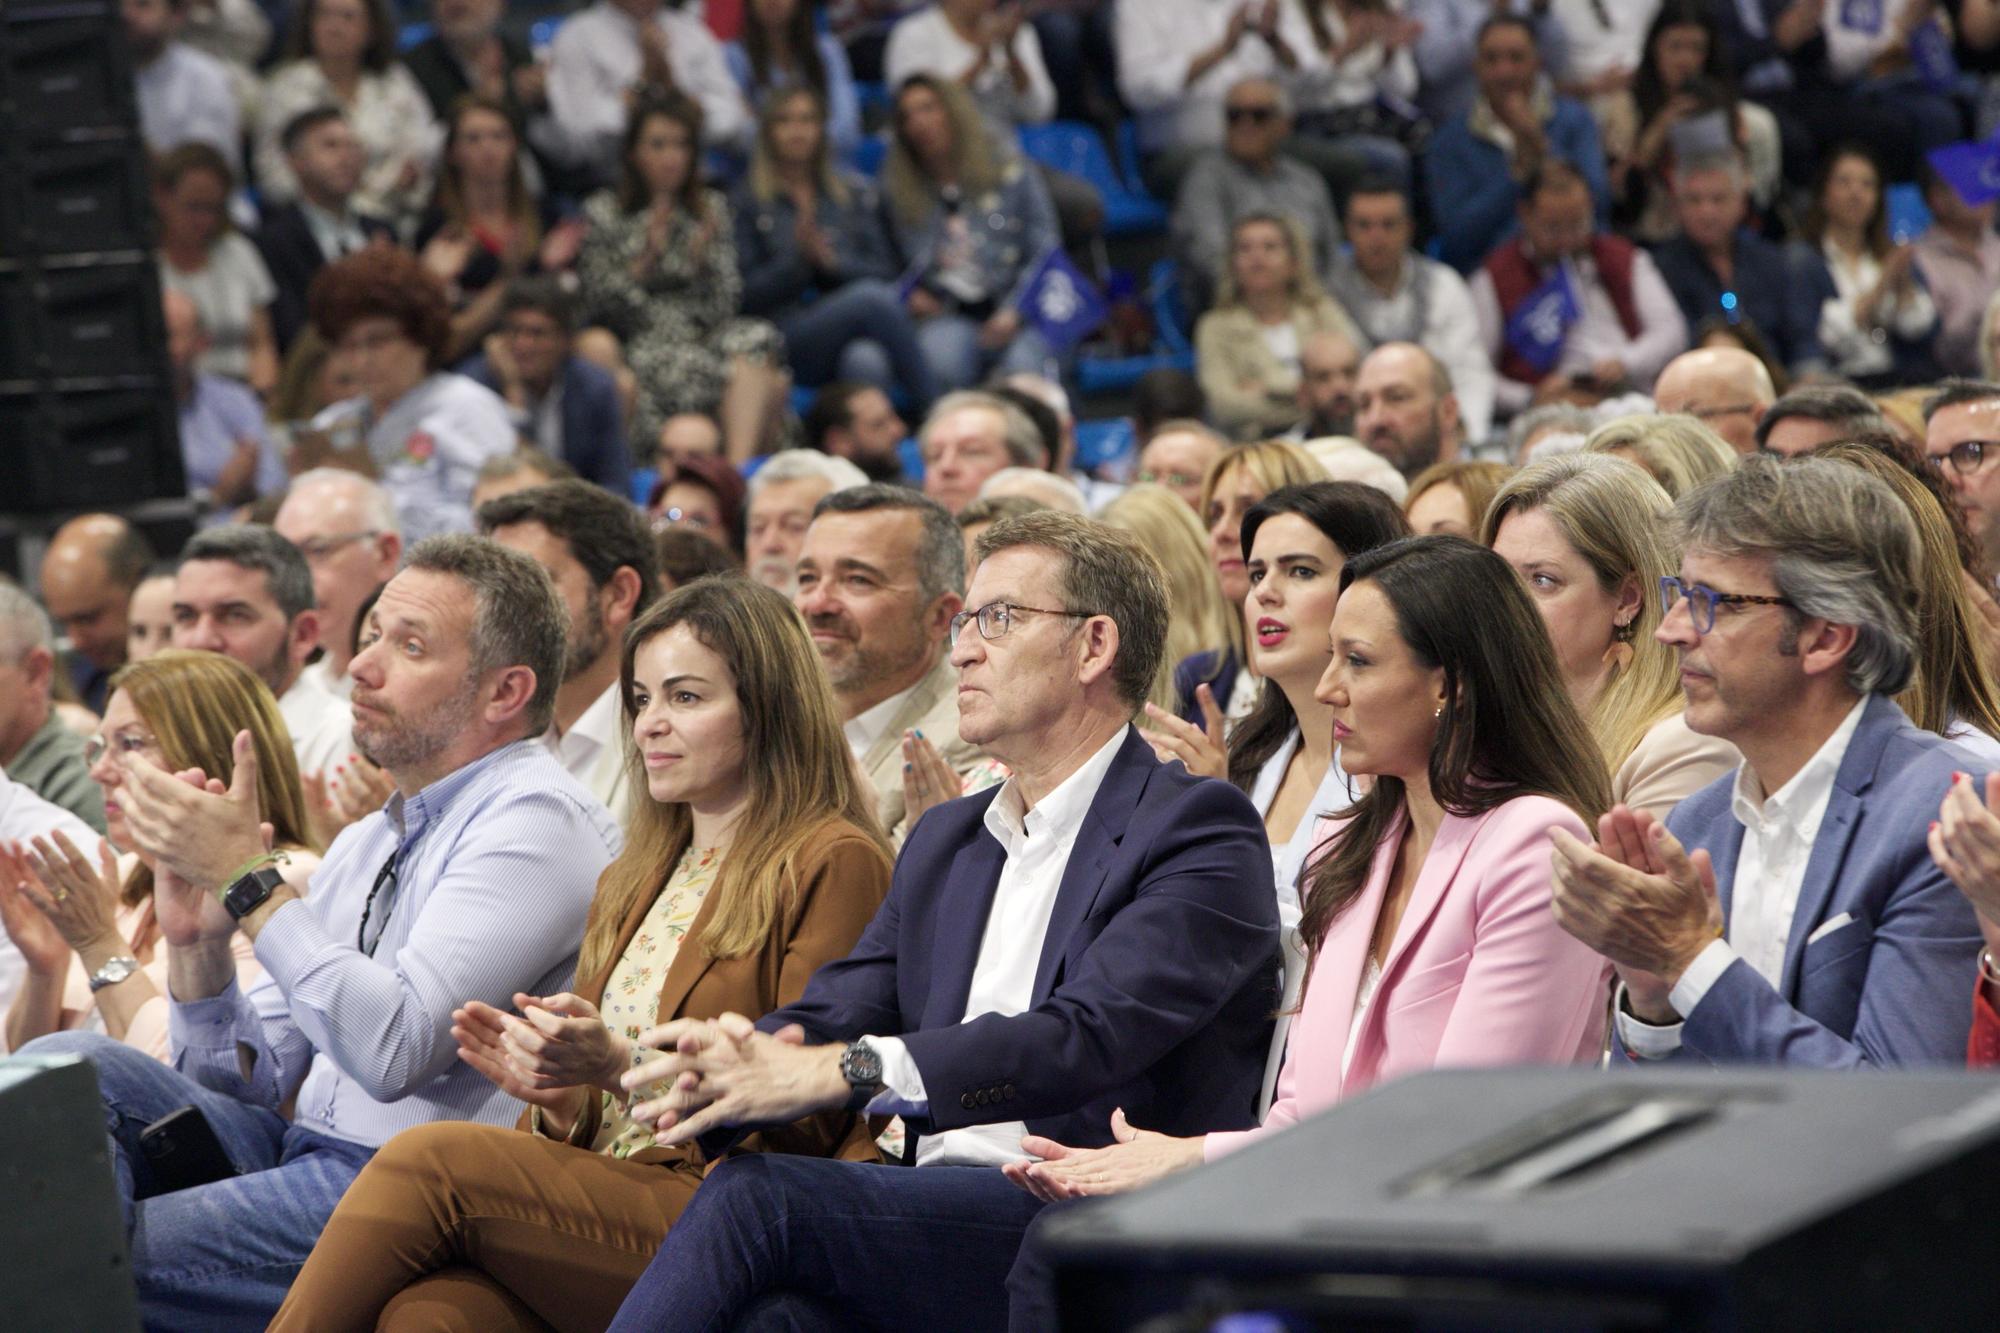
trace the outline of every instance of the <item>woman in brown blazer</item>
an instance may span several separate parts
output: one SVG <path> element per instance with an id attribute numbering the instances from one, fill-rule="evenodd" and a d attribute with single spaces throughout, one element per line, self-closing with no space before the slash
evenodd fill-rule
<path id="1" fill-rule="evenodd" d="M 604 872 L 584 935 L 576 994 L 515 997 L 518 1016 L 473 1003 L 454 1014 L 460 1057 L 530 1106 L 516 1130 L 452 1122 L 416 1128 L 387 1143 L 346 1193 L 271 1328 L 276 1329 L 604 1329 L 701 1181 L 707 1165 L 693 1149 L 665 1149 L 629 1118 L 619 1076 L 650 1052 L 636 1041 L 642 1030 L 671 1019 L 764 1013 L 796 1001 L 817 967 L 848 952 L 888 890 L 891 866 L 868 792 L 859 784 L 825 675 L 797 614 L 781 595 L 740 578 L 704 579 L 671 593 L 628 631 L 621 679 L 634 742 L 627 759 L 653 799 L 637 804 L 622 855 Z M 756 1135 L 745 1148 L 854 1158 L 873 1156 L 864 1121 L 848 1113 L 826 1113 Z"/>

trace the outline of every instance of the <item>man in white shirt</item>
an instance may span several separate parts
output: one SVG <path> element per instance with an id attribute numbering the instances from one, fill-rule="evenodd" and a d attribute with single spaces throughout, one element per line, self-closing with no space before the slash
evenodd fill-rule
<path id="1" fill-rule="evenodd" d="M 752 1026 L 743 1016 L 668 1024 L 647 1034 L 646 1043 L 677 1052 L 639 1067 L 629 1082 L 648 1090 L 634 1112 L 666 1133 L 716 1153 L 743 1127 L 844 1104 L 904 1117 L 915 1170 L 763 1153 L 730 1158 L 709 1174 L 621 1311 L 635 1327 L 734 1327 L 748 1306 L 777 1323 L 782 1309 L 809 1327 L 994 1328 L 1021 1233 L 1041 1207 L 996 1168 L 1021 1158 L 1021 1137 L 1066 1125 L 1106 1144 L 1113 1110 L 1169 1134 L 1253 1119 L 1274 992 L 1275 900 L 1261 825 L 1240 790 L 1157 761 L 1131 726 L 1161 662 L 1169 613 L 1163 574 L 1134 538 L 1072 515 L 1037 513 L 997 523 L 980 538 L 971 610 L 954 621 L 962 730 L 1012 769 L 1002 788 L 938 807 L 911 831 L 885 904 L 848 958 L 823 966 L 799 1001 Z"/>
<path id="2" fill-rule="evenodd" d="M 127 41 L 137 68 L 137 95 L 142 136 L 153 153 L 163 153 L 186 142 L 197 141 L 213 145 L 235 169 L 240 169 L 242 140 L 239 109 L 226 66 L 221 61 L 178 40 L 186 19 L 188 0 L 120 0 Z"/>
<path id="3" fill-rule="evenodd" d="M 565 660 L 547 743 L 565 769 L 592 793 L 624 825 L 633 795 L 627 779 L 625 736 L 630 729 L 622 704 L 620 674 L 626 630 L 658 597 L 657 546 L 636 506 L 592 483 L 572 478 L 503 495 L 483 504 L 476 515 L 483 534 L 534 559 L 549 574 L 570 616 Z"/>
<path id="4" fill-rule="evenodd" d="M 298 548 L 311 570 L 318 625 L 317 644 L 322 656 L 306 670 L 319 686 L 343 700 L 351 696 L 352 682 L 347 669 L 354 653 L 356 623 L 360 607 L 395 575 L 403 550 L 393 503 L 381 485 L 357 472 L 341 468 L 316 468 L 295 476 L 273 521 L 275 531 Z"/>
<path id="5" fill-rule="evenodd" d="M 1362 181 L 1348 196 L 1344 230 L 1351 249 L 1334 257 L 1326 286 L 1372 343 L 1411 342 L 1428 349 L 1449 371 L 1465 431 L 1471 440 L 1485 440 L 1492 423 L 1495 380 L 1493 365 L 1481 339 L 1471 293 L 1464 279 L 1448 266 L 1428 258 L 1413 249 L 1414 228 L 1407 191 L 1394 181 L 1378 177 Z"/>
<path id="6" fill-rule="evenodd" d="M 1623 239 L 1597 230 L 1589 184 L 1577 167 L 1553 158 L 1544 160 L 1520 187 L 1520 233 L 1495 249 L 1472 279 L 1471 290 L 1484 348 L 1499 374 L 1495 392 L 1496 407 L 1505 416 L 1551 401 L 1578 401 L 1588 405 L 1631 391 L 1648 392 L 1665 363 L 1687 347 L 1687 327 L 1680 307 L 1649 255 Z M 1576 310 L 1554 337 L 1559 345 L 1551 351 L 1528 346 L 1513 319 L 1553 281 L 1558 270 L 1567 274 Z"/>
<path id="7" fill-rule="evenodd" d="M 548 98 L 557 129 L 550 146 L 571 166 L 607 182 L 617 178 L 619 149 L 631 100 L 641 87 L 676 88 L 700 104 L 703 115 L 703 144 L 709 148 L 746 150 L 755 123 L 717 42 L 699 18 L 687 10 L 664 7 L 660 0 L 602 0 L 565 21 L 558 30 L 549 55 Z"/>
<path id="8" fill-rule="evenodd" d="M 1019 4 L 996 4 L 989 0 L 942 0 L 900 19 L 891 31 L 884 55 L 884 79 L 892 90 L 912 75 L 926 73 L 962 83 L 990 124 L 1009 136 L 1017 125 L 1046 123 L 1056 110 L 1056 92 L 1043 61 L 1040 43 L 1034 26 L 1024 21 L 1025 7 Z"/>
<path id="9" fill-rule="evenodd" d="M 1301 7 L 1272 0 L 1116 0 L 1115 42 L 1120 93 L 1138 117 L 1139 148 L 1146 156 L 1146 183 L 1158 197 L 1174 198 L 1181 179 L 1200 150 L 1220 146 L 1225 122 L 1223 107 L 1227 92 L 1245 79 L 1287 77 L 1315 50 Z"/>
<path id="10" fill-rule="evenodd" d="M 883 829 L 898 840 L 905 831 L 906 779 L 913 769 L 905 750 L 920 736 L 961 776 L 980 760 L 978 748 L 960 739 L 954 677 L 946 658 L 948 625 L 964 604 L 965 566 L 963 542 L 953 518 L 937 503 L 907 488 L 874 484 L 834 492 L 818 501 L 797 558 L 795 601 L 829 675 L 852 753 L 876 792 Z"/>
<path id="11" fill-rule="evenodd" d="M 774 455 L 749 479 L 744 563 L 751 578 L 790 597 L 797 591 L 797 560 L 818 502 L 831 493 L 868 484 L 868 477 L 852 462 L 808 449 L 789 449 Z"/>
<path id="12" fill-rule="evenodd" d="M 232 525 L 199 532 L 182 550 L 173 597 L 173 647 L 218 652 L 245 665 L 270 688 L 293 740 L 300 772 L 331 782 L 339 766 L 355 761 L 348 704 L 303 673 L 306 661 L 320 635 L 311 570 L 298 548 L 270 528 L 257 525 Z"/>
<path id="13" fill-rule="evenodd" d="M 1679 652 L 1689 728 L 1737 746 L 1743 766 L 1682 801 L 1663 826 L 1620 805 L 1602 820 L 1596 848 L 1555 832 L 1556 920 L 1616 966 L 1622 985 L 1616 1020 L 1618 1044 L 1630 1059 L 1769 1064 L 1835 1069 L 1964 1064 L 1981 936 L 1970 907 L 1930 857 L 1925 835 L 1949 786 L 1981 768 L 1975 754 L 1913 725 L 1894 702 L 1916 668 L 1918 535 L 1907 508 L 1882 480 L 1830 460 L 1754 457 L 1682 498 L 1675 513 L 1684 551 L 1678 577 L 1661 581 L 1672 604 L 1656 636 Z"/>
<path id="14" fill-rule="evenodd" d="M 69 811 L 46 800 L 0 769 L 0 844 L 23 842 L 62 831 L 94 867 L 99 862 L 99 834 Z M 0 930 L 0 1004 L 11 1003 L 26 974 L 26 965 L 15 945 L 5 932 Z"/>

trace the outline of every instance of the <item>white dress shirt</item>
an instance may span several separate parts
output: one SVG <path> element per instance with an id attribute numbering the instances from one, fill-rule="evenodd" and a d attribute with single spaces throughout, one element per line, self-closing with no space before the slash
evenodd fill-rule
<path id="1" fill-rule="evenodd" d="M 1683 1017 L 1691 1013 L 1730 965 L 1740 957 L 1775 987 L 1780 983 L 1786 951 L 1808 864 L 1840 767 L 1869 699 L 1864 696 L 1804 766 L 1781 789 L 1765 798 L 1748 763 L 1738 767 L 1732 798 L 1732 814 L 1745 828 L 1732 879 L 1732 892 L 1725 937 L 1707 945 L 1672 988 L 1668 1003 Z M 1628 1014 L 1621 998 L 1616 1010 L 1620 1036 L 1627 1050 L 1643 1058 L 1660 1058 L 1679 1049 L 1682 1025 L 1652 1026 Z"/>
<path id="2" fill-rule="evenodd" d="M 985 812 L 985 827 L 1007 853 L 986 921 L 961 1022 L 991 1014 L 1016 1015 L 1029 1009 L 1049 921 L 1077 835 L 1129 728 L 1123 728 L 1032 809 L 1025 809 L 1017 777 L 1009 777 Z M 1019 1143 L 1028 1130 L 1023 1122 L 1015 1121 L 953 1129 L 919 1140 L 916 1165 L 996 1166 L 1025 1159 Z M 867 1039 L 882 1059 L 884 1090 L 868 1107 L 870 1114 L 925 1115 L 929 1104 L 921 1073 L 901 1038 L 872 1036 Z"/>
<path id="3" fill-rule="evenodd" d="M 70 811 L 47 801 L 0 769 L 0 844 L 47 836 L 60 829 L 93 866 L 98 865 L 100 836 Z M 10 937 L 0 930 L 0 1001 L 11 1001 L 26 978 L 26 964 Z"/>
<path id="4" fill-rule="evenodd" d="M 328 690 L 317 674 L 304 669 L 278 701 L 278 709 L 290 732 L 301 775 L 316 773 L 330 781 L 336 768 L 353 754 L 351 704 Z"/>
<path id="5" fill-rule="evenodd" d="M 1266 40 L 1247 32 L 1230 53 L 1189 86 L 1185 77 L 1195 57 L 1220 43 L 1241 0 L 1116 0 L 1115 37 L 1118 89 L 1137 115 L 1140 146 L 1148 153 L 1174 147 L 1196 148 L 1220 146 L 1225 132 L 1224 103 L 1229 89 L 1244 79 L 1269 77 L 1291 82 Z M 1279 34 L 1302 63 L 1318 51 L 1300 5 L 1280 6 Z"/>
<path id="6" fill-rule="evenodd" d="M 323 654 L 318 660 L 308 665 L 301 673 L 302 679 L 309 677 L 317 687 L 341 701 L 350 701 L 354 685 L 353 678 L 344 671 L 336 675 L 330 664 L 330 658 Z"/>
<path id="7" fill-rule="evenodd" d="M 1267 1111 L 1273 1097 L 1294 1010 L 1301 998 L 1307 958 L 1300 929 L 1303 902 L 1298 880 L 1315 845 L 1320 819 L 1354 803 L 1351 779 L 1342 770 L 1336 753 L 1288 842 L 1272 845 L 1280 931 L 1282 995 L 1259 1100 L 1259 1118 Z M 1289 765 L 1302 741 L 1297 729 L 1260 769 L 1249 796 L 1260 815 L 1268 815 Z"/>
<path id="8" fill-rule="evenodd" d="M 908 688 L 871 707 L 843 724 L 843 733 L 855 758 L 865 761 L 867 755 L 911 695 L 926 682 L 927 676 Z"/>
<path id="9" fill-rule="evenodd" d="M 1053 118 L 1057 99 L 1034 27 L 1024 22 L 1012 40 L 1012 50 L 1026 72 L 1028 88 L 1017 92 L 1005 51 L 995 50 L 981 74 L 967 89 L 991 124 L 1006 130 L 1018 125 L 1043 123 Z M 957 81 L 979 60 L 980 47 L 962 38 L 939 7 L 916 12 L 895 23 L 883 53 L 886 84 L 895 89 L 912 75 L 923 73 Z"/>
<path id="10" fill-rule="evenodd" d="M 625 758 L 620 740 L 623 724 L 619 684 L 614 681 L 592 702 L 567 731 L 558 733 L 553 724 L 544 739 L 562 766 L 598 799 L 623 827 L 629 813 Z"/>
<path id="11" fill-rule="evenodd" d="M 163 153 L 188 141 L 199 141 L 215 147 L 239 176 L 241 172 L 241 115 L 227 69 L 219 59 L 177 41 L 169 42 L 159 56 L 136 71 L 136 97 L 142 136 L 153 153 Z"/>
<path id="12" fill-rule="evenodd" d="M 1564 261 L 1571 264 L 1582 307 L 1581 315 L 1570 327 L 1555 370 L 1565 374 L 1584 374 L 1602 360 L 1617 360 L 1623 365 L 1632 388 L 1647 393 L 1666 362 L 1687 348 L 1688 331 L 1683 313 L 1651 258 L 1642 249 L 1633 256 L 1632 295 L 1639 326 L 1637 335 L 1628 337 L 1608 293 L 1589 256 Z M 1490 274 L 1482 267 L 1472 280 L 1471 291 L 1485 349 L 1495 366 L 1502 360 L 1506 324 Z M 1510 416 L 1528 407 L 1536 386 L 1502 377 L 1496 381 L 1495 403 Z"/>
<path id="13" fill-rule="evenodd" d="M 616 178 L 618 149 L 627 123 L 626 92 L 638 81 L 643 67 L 637 20 L 604 0 L 564 20 L 551 45 L 547 95 L 557 131 L 551 146 L 571 165 L 593 169 L 607 181 Z M 668 66 L 676 86 L 702 106 L 704 143 L 712 148 L 747 148 L 754 123 L 719 45 L 699 18 L 683 11 L 662 8 L 654 19 L 666 40 Z"/>

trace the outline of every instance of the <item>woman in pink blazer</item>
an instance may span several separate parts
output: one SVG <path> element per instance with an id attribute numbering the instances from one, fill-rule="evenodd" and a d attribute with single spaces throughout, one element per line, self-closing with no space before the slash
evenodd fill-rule
<path id="1" fill-rule="evenodd" d="M 1601 1050 L 1608 976 L 1603 961 L 1568 937 L 1553 920 L 1549 829 L 1560 826 L 1581 839 L 1610 802 L 1603 755 L 1566 691 L 1546 629 L 1510 567 L 1490 551 L 1456 537 L 1418 537 L 1350 558 L 1330 630 L 1334 656 L 1317 693 L 1333 710 L 1334 736 L 1346 771 L 1375 777 L 1368 795 L 1322 825 L 1324 836 L 1305 872 L 1304 935 L 1310 968 L 1273 1104 L 1259 1129 L 1178 1139 L 1129 1126 L 1114 1113 L 1115 1144 L 1081 1151 L 1031 1136 L 1023 1143 L 1031 1159 L 1004 1168 L 1015 1182 L 1048 1201 L 1119 1192 L 1231 1151 L 1392 1077 L 1436 1067 L 1585 1062 Z"/>

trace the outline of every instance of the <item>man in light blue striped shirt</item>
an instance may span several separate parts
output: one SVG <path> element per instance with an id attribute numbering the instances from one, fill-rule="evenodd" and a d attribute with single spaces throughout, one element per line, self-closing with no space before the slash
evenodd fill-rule
<path id="1" fill-rule="evenodd" d="M 447 536 L 420 543 L 372 610 L 354 663 L 354 739 L 398 784 L 387 806 L 339 835 L 302 900 L 268 869 L 242 870 L 260 855 L 254 751 L 239 734 L 231 785 L 182 781 L 142 762 L 128 765 L 120 795 L 135 843 L 157 863 L 156 912 L 169 955 L 174 1068 L 95 1034 L 73 1033 L 42 1039 L 35 1051 L 81 1053 L 98 1066 L 115 1169 L 132 1228 L 133 1266 L 148 1328 L 263 1328 L 341 1195 L 377 1147 L 401 1129 L 443 1118 L 510 1124 L 522 1108 L 456 1058 L 451 1011 L 473 999 L 512 1009 L 516 994 L 549 995 L 568 986 L 596 878 L 620 847 L 616 823 L 542 746 L 561 670 L 568 618 L 551 582 L 536 563 L 483 538 Z M 239 1176 L 170 1193 L 138 1143 L 144 1126 L 188 1104 L 200 1108 Z M 230 940 L 240 930 L 266 973 L 246 991 L 239 990 Z"/>

